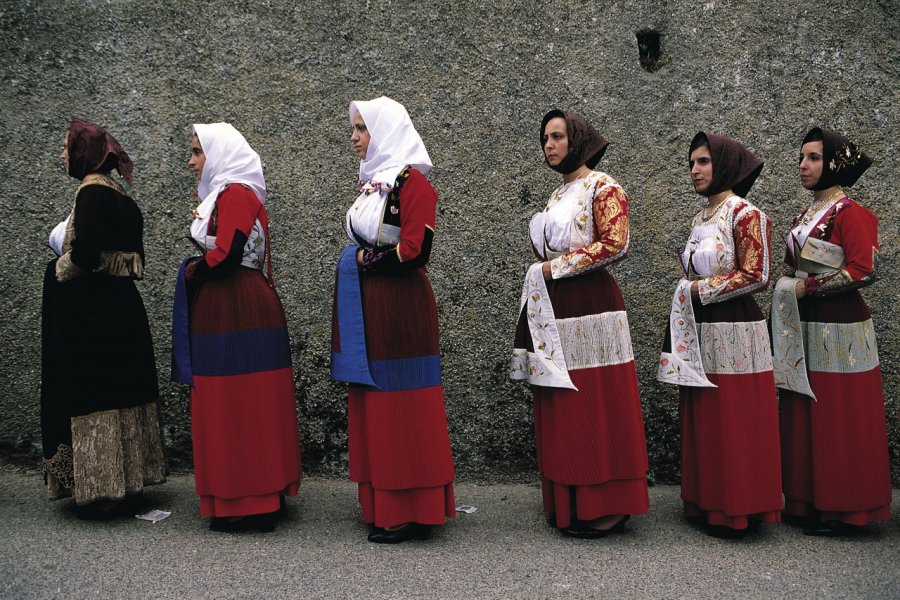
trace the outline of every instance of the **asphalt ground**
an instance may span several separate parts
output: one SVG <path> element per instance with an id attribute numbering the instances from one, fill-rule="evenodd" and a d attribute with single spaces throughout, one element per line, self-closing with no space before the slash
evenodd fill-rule
<path id="1" fill-rule="evenodd" d="M 170 517 L 156 524 L 127 517 L 107 522 L 80 521 L 70 512 L 71 501 L 48 502 L 39 475 L 0 472 L 0 597 L 5 599 L 34 598 L 769 598 L 900 598 L 900 520 L 877 524 L 862 534 L 846 538 L 812 538 L 787 525 L 764 526 L 757 535 L 738 541 L 713 539 L 683 520 L 677 486 L 652 486 L 650 514 L 631 519 L 624 534 L 597 540 L 566 539 L 544 522 L 538 485 L 500 485 L 456 484 L 457 503 L 477 506 L 475 514 L 461 514 L 446 526 L 435 530 L 431 540 L 388 546 L 367 543 L 352 482 L 311 478 L 304 481 L 298 496 L 289 500 L 287 517 L 273 533 L 224 534 L 210 531 L 199 513 L 191 475 L 180 475 L 146 492 L 145 507 L 173 511 Z M 894 490 L 893 513 L 900 514 L 900 491 Z"/>

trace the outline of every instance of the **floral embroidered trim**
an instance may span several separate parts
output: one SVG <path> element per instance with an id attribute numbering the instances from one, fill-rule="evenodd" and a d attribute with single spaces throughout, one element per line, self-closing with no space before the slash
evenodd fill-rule
<path id="1" fill-rule="evenodd" d="M 722 322 L 700 323 L 700 346 L 703 365 L 706 374 L 744 374 L 769 372 L 773 371 L 771 348 L 766 320 L 750 322 Z"/>
<path id="2" fill-rule="evenodd" d="M 795 288 L 798 278 L 782 277 L 776 284 L 772 303 L 771 316 L 773 343 L 773 366 L 776 387 L 796 392 L 816 400 L 808 379 L 806 362 L 804 333 L 800 318 Z"/>
<path id="3" fill-rule="evenodd" d="M 604 313 L 557 320 L 560 341 L 568 370 L 602 367 L 627 363 L 634 360 L 632 345 L 626 311 L 612 311 Z"/>
<path id="4" fill-rule="evenodd" d="M 716 259 L 715 266 L 720 271 L 699 280 L 700 301 L 704 304 L 719 302 L 764 289 L 769 285 L 771 265 L 769 224 L 766 215 L 756 207 L 742 199 L 737 197 L 728 202 L 729 207 L 715 222 Z M 693 246 L 699 245 L 700 240 L 690 239 L 685 253 Z M 699 223 L 695 217 L 693 236 Z M 688 263 L 692 266 L 693 249 Z"/>
<path id="5" fill-rule="evenodd" d="M 732 228 L 751 212 L 755 212 L 759 221 L 760 237 L 759 242 L 762 254 L 761 261 L 762 270 L 760 280 L 743 287 L 739 287 L 731 291 L 719 294 L 716 301 L 724 301 L 745 294 L 752 294 L 766 288 L 769 284 L 771 266 L 769 233 L 767 229 L 768 220 L 764 213 L 755 206 L 749 205 L 739 211 L 731 222 Z M 739 256 L 735 255 L 735 261 L 740 260 Z M 753 232 L 747 231 L 747 235 Z"/>
<path id="6" fill-rule="evenodd" d="M 868 274 L 858 280 L 854 280 L 849 272 L 844 269 L 805 278 L 807 294 L 819 296 L 831 296 L 861 288 L 870 285 L 879 279 L 878 268 L 878 250 L 873 247 L 872 268 Z"/>
<path id="7" fill-rule="evenodd" d="M 361 266 L 364 271 L 372 270 L 374 265 L 381 261 L 385 255 L 390 253 L 395 250 L 393 247 L 381 248 L 367 248 L 363 250 L 362 262 Z"/>
<path id="8" fill-rule="evenodd" d="M 832 159 L 829 163 L 829 170 L 837 174 L 844 169 L 856 165 L 862 157 L 863 153 L 857 146 L 856 153 L 852 152 L 849 144 L 844 144 L 841 148 L 837 149 Z"/>
<path id="9" fill-rule="evenodd" d="M 734 216 L 735 205 L 745 201 L 736 195 L 730 195 L 719 205 L 714 213 L 707 219 L 703 219 L 702 211 L 697 213 L 692 222 L 692 231 L 685 250 L 681 255 L 683 264 L 687 265 L 686 271 L 691 279 L 699 279 L 698 287 L 701 303 L 705 304 L 717 301 L 716 297 L 727 285 L 728 279 L 713 284 L 712 279 L 719 280 L 733 270 L 735 261 L 735 241 L 733 231 L 735 221 Z M 710 235 L 709 227 L 714 227 L 715 257 L 716 267 L 721 270 L 706 276 L 701 276 L 695 271 L 693 258 L 705 238 L 704 234 Z M 694 234 L 699 234 L 695 239 Z"/>
<path id="10" fill-rule="evenodd" d="M 528 323 L 534 351 L 529 353 L 524 349 L 514 348 L 510 368 L 510 378 L 514 380 L 526 380 L 532 385 L 572 389 L 577 390 L 569 375 L 552 305 L 542 273 L 541 263 L 533 263 L 526 274 L 520 304 Z"/>
<path id="11" fill-rule="evenodd" d="M 669 319 L 669 331 L 671 342 L 671 352 L 661 352 L 657 373 L 657 381 L 685 386 L 700 387 L 718 387 L 707 378 L 705 373 L 690 292 L 691 281 L 681 278 L 674 292 Z"/>
<path id="12" fill-rule="evenodd" d="M 374 192 L 383 193 L 388 193 L 393 189 L 394 185 L 393 183 L 365 181 L 367 182 L 359 181 L 356 190 L 358 192 L 365 192 L 366 194 L 370 194 Z"/>
<path id="13" fill-rule="evenodd" d="M 628 210 L 628 198 L 624 191 L 612 178 L 601 172 L 595 172 L 592 177 L 586 179 L 584 183 L 584 195 L 576 201 L 573 211 L 570 247 L 568 252 L 551 258 L 551 271 L 553 279 L 558 279 L 587 273 L 610 265 L 626 257 L 630 246 Z"/>
<path id="14" fill-rule="evenodd" d="M 50 459 L 43 459 L 42 464 L 42 471 L 46 474 L 53 475 L 63 487 L 70 489 L 74 486 L 74 464 L 73 451 L 71 447 L 63 444 L 59 444 L 55 453 Z"/>
<path id="15" fill-rule="evenodd" d="M 871 318 L 861 323 L 836 323 L 802 322 L 806 348 L 807 363 L 809 371 L 839 373 L 855 373 L 866 372 L 878 366 L 879 362 L 874 326 Z"/>
<path id="16" fill-rule="evenodd" d="M 123 187 L 116 181 L 106 174 L 93 173 L 88 175 L 83 179 L 76 192 L 76 198 L 81 189 L 90 185 L 100 185 L 111 188 L 115 190 L 122 195 L 126 196 L 128 195 Z"/>

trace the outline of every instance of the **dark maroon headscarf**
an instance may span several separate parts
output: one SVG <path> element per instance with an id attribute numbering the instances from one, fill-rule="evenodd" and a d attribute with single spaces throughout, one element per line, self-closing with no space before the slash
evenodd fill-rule
<path id="1" fill-rule="evenodd" d="M 558 109 L 553 109 L 546 114 L 542 120 L 540 131 L 540 141 L 543 149 L 545 138 L 545 128 L 550 120 L 556 118 L 563 118 L 567 125 L 568 153 L 558 165 L 554 166 L 548 164 L 552 169 L 563 174 L 571 173 L 584 165 L 592 169 L 599 161 L 605 152 L 608 143 L 583 117 L 572 111 L 564 112 Z"/>
<path id="2" fill-rule="evenodd" d="M 823 190 L 836 185 L 851 187 L 869 167 L 873 161 L 860 150 L 857 145 L 844 136 L 835 132 L 816 127 L 806 134 L 801 145 L 811 141 L 821 140 L 823 144 L 823 169 L 819 180 L 812 190 Z"/>
<path id="3" fill-rule="evenodd" d="M 708 197 L 729 189 L 739 196 L 744 198 L 749 191 L 762 170 L 764 163 L 742 144 L 731 138 L 713 133 L 708 133 L 701 131 L 696 134 L 690 145 L 689 154 L 698 147 L 708 145 L 712 159 L 713 175 L 709 187 L 701 193 Z"/>
<path id="4" fill-rule="evenodd" d="M 73 118 L 68 133 L 67 143 L 69 159 L 68 175 L 81 180 L 89 173 L 96 172 L 109 173 L 114 167 L 122 177 L 130 184 L 132 180 L 133 163 L 121 145 L 102 127 L 93 123 L 77 118 Z"/>

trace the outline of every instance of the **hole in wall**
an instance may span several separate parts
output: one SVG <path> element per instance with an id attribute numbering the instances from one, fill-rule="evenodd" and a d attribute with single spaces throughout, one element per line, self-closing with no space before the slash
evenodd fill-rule
<path id="1" fill-rule="evenodd" d="M 639 61 L 642 68 L 651 73 L 656 71 L 666 63 L 662 60 L 661 47 L 662 33 L 649 29 L 644 29 L 636 32 L 639 54 Z"/>

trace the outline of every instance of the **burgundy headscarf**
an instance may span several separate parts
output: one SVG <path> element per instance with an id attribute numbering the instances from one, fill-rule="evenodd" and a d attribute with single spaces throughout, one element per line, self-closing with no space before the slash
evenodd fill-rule
<path id="1" fill-rule="evenodd" d="M 88 173 L 97 172 L 108 173 L 114 167 L 129 185 L 132 180 L 133 163 L 121 145 L 103 127 L 81 119 L 73 117 L 67 137 L 69 164 L 68 175 L 78 179 L 83 179 Z"/>
<path id="2" fill-rule="evenodd" d="M 599 161 L 605 152 L 608 143 L 583 117 L 572 111 L 564 112 L 558 109 L 553 109 L 546 114 L 542 120 L 540 131 L 540 141 L 543 149 L 545 138 L 545 128 L 550 120 L 556 118 L 563 118 L 567 125 L 568 153 L 558 165 L 554 166 L 548 164 L 552 169 L 563 174 L 571 173 L 583 165 L 592 169 Z"/>
<path id="3" fill-rule="evenodd" d="M 749 191 L 762 170 L 764 163 L 742 144 L 731 138 L 713 133 L 706 133 L 702 131 L 696 134 L 691 143 L 689 154 L 699 146 L 708 145 L 712 159 L 713 175 L 709 187 L 700 194 L 708 197 L 729 189 L 739 196 L 744 198 Z"/>
<path id="4" fill-rule="evenodd" d="M 823 144 L 823 169 L 819 180 L 812 190 L 823 190 L 836 185 L 851 187 L 869 167 L 873 161 L 860 150 L 857 145 L 844 136 L 835 132 L 816 127 L 806 134 L 801 145 L 811 141 L 821 140 Z"/>

